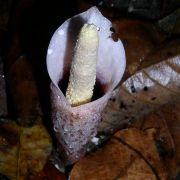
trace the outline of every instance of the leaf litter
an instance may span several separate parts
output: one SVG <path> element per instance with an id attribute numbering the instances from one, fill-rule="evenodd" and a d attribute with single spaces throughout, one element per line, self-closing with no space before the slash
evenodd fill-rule
<path id="1" fill-rule="evenodd" d="M 75 165 L 70 173 L 70 179 L 114 179 L 157 179 L 159 178 L 164 179 L 175 178 L 179 170 L 179 142 L 179 121 L 180 123 L 179 114 L 180 108 L 178 104 L 179 89 L 179 55 L 175 57 L 179 52 L 179 42 L 171 43 L 161 48 L 153 48 L 165 38 L 152 31 L 157 38 L 147 38 L 146 32 L 144 38 L 140 36 L 141 43 L 137 43 L 138 41 L 134 39 L 134 47 L 132 44 L 134 35 L 132 35 L 133 31 L 126 33 L 126 38 L 122 33 L 121 40 L 124 36 L 124 41 L 127 46 L 129 59 L 125 80 L 132 75 L 118 90 L 118 94 L 111 98 L 109 105 L 105 111 L 102 123 L 99 128 L 99 132 L 111 134 L 116 132 L 108 142 L 102 147 L 96 151 L 89 154 Z M 0 172 L 11 179 L 35 179 L 57 177 L 53 174 L 47 175 L 43 173 L 51 169 L 46 163 L 50 154 L 52 147 L 51 138 L 41 123 L 35 124 L 31 127 L 22 127 L 13 122 L 0 124 Z M 19 98 L 15 102 L 19 105 L 19 115 L 22 116 L 22 124 L 29 124 L 29 107 L 23 111 L 23 101 L 18 104 Z M 126 19 L 121 25 L 130 29 L 132 24 L 137 25 L 136 30 L 140 24 L 144 27 L 144 23 L 134 21 L 128 24 Z M 23 69 L 22 63 L 17 62 L 12 66 L 11 71 L 12 75 L 20 67 Z M 131 85 L 133 81 L 138 82 L 138 88 Z M 14 53 L 19 56 L 19 51 L 13 51 L 16 46 L 11 48 Z M 148 88 L 147 82 L 154 85 L 154 88 Z M 130 51 L 138 46 L 140 51 L 132 51 Z M 130 127 L 127 129 L 116 131 L 123 127 Z M 158 95 L 158 98 L 152 97 L 153 94 Z M 28 105 L 32 105 L 30 97 Z M 130 58 L 135 59 L 137 61 L 130 61 Z M 144 70 L 137 73 L 135 72 L 142 69 Z M 171 63 L 172 57 L 176 58 Z M 21 73 L 18 78 L 22 78 Z M 18 83 L 15 82 L 16 88 Z M 17 89 L 19 94 L 22 93 Z M 140 30 L 139 36 L 142 34 Z M 26 115 L 28 120 L 25 119 Z M 150 112 L 157 111 L 154 113 Z"/>
<path id="2" fill-rule="evenodd" d="M 22 127 L 11 121 L 12 122 L 1 123 L 0 126 L 0 173 L 5 175 L 9 178 L 13 180 L 14 179 L 30 179 L 31 176 L 42 170 L 47 160 L 51 153 L 52 148 L 52 144 L 51 139 L 43 124 L 40 123 L 31 127 Z"/>

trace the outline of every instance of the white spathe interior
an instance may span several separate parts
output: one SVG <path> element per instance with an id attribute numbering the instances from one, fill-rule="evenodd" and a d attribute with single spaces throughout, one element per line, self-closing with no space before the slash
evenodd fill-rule
<path id="1" fill-rule="evenodd" d="M 77 36 L 80 30 L 84 23 L 95 24 L 99 29 L 99 44 L 97 66 L 97 77 L 101 82 L 103 84 L 109 84 L 109 89 L 114 89 L 117 85 L 121 79 L 124 73 L 126 64 L 124 48 L 120 40 L 116 42 L 111 39 L 111 33 L 110 29 L 112 25 L 110 21 L 102 15 L 96 7 L 93 7 L 88 10 L 69 19 L 62 24 L 55 32 L 51 40 L 48 48 L 47 59 L 47 67 L 49 75 L 53 83 L 58 87 L 59 81 L 63 78 L 64 72 L 68 70 L 71 63 L 72 58 L 75 44 L 77 39 Z"/>

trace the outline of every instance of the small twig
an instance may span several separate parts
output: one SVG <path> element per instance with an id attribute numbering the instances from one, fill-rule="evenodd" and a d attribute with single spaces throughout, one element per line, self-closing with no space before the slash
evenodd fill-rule
<path id="1" fill-rule="evenodd" d="M 157 180 L 160 180 L 160 178 L 156 170 L 142 154 L 142 153 L 126 142 L 124 141 L 120 138 L 114 136 L 111 138 L 115 139 L 121 143 L 125 145 L 129 148 L 137 153 L 139 157 L 143 159 L 147 164 L 150 168 L 154 174 Z"/>

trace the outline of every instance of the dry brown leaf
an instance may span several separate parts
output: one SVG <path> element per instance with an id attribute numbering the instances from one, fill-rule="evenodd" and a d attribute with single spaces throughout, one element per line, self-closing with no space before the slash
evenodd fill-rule
<path id="1" fill-rule="evenodd" d="M 146 179 L 157 179 L 155 178 L 167 179 L 168 175 L 165 168 L 161 162 L 160 158 L 155 145 L 154 137 L 156 134 L 156 130 L 153 128 L 148 130 L 143 133 L 136 129 L 133 128 L 129 129 L 125 129 L 120 131 L 115 134 L 112 138 L 104 147 L 104 148 L 97 151 L 88 155 L 77 163 L 73 168 L 70 174 L 70 179 L 73 180 L 93 179 L 104 180 L 110 180 L 122 178 L 129 177 L 136 179 L 142 179 L 146 177 Z"/>
<path id="2" fill-rule="evenodd" d="M 31 125 L 37 121 L 39 120 L 42 115 L 39 99 L 38 91 L 37 89 L 36 82 L 33 75 L 33 71 L 31 65 L 25 56 L 20 56 L 11 67 L 9 70 L 8 80 L 8 84 L 10 89 L 11 95 L 13 98 L 13 104 L 15 105 L 14 110 L 16 110 L 16 114 L 20 117 L 19 122 L 20 123 L 25 126 Z"/>
<path id="3" fill-rule="evenodd" d="M 151 171 L 149 167 L 146 162 L 142 159 L 136 159 L 134 163 L 130 167 L 127 171 L 127 173 L 123 176 L 119 178 L 116 179 L 128 180 L 126 179 L 131 180 L 144 180 L 146 179 L 151 180 L 155 180 L 157 179 Z M 163 180 L 167 179 L 167 176 L 165 172 L 161 177 Z"/>
<path id="4" fill-rule="evenodd" d="M 131 75 L 132 75 L 138 70 L 140 66 L 145 60 L 147 56 L 151 51 L 153 49 L 164 40 L 165 36 L 162 32 L 160 32 L 158 28 L 155 27 L 152 23 L 139 20 L 135 19 L 131 19 L 117 18 L 119 19 L 112 20 L 112 22 L 114 30 L 113 37 L 119 38 L 123 43 L 125 49 L 126 55 L 127 66 L 124 78 L 125 79 Z"/>
<path id="5" fill-rule="evenodd" d="M 15 125 L 15 126 L 8 123 L 9 124 L 2 124 L 1 122 L 0 129 L 0 143 L 1 141 L 0 150 L 0 172 L 3 174 L 8 176 L 9 178 L 14 179 L 16 178 L 17 160 L 19 144 L 19 135 L 18 130 L 19 132 L 19 127 Z"/>
<path id="6" fill-rule="evenodd" d="M 126 168 L 128 168 L 131 163 L 134 159 L 135 157 L 135 153 L 130 151 L 128 151 L 128 147 L 124 146 L 123 146 L 115 141 L 116 140 L 111 140 L 105 147 L 104 149 L 101 149 L 94 153 L 90 154 L 84 158 L 79 161 L 74 167 L 71 172 L 70 177 L 71 180 L 95 179 L 104 180 L 112 179 L 116 178 L 117 175 L 126 173 L 125 172 Z"/>
<path id="7" fill-rule="evenodd" d="M 43 169 L 43 170 L 39 172 L 33 177 L 32 176 L 32 180 L 53 180 L 51 179 L 56 180 L 65 180 L 67 179 L 65 175 L 58 171 L 52 164 L 48 163 L 47 163 Z"/>
<path id="8" fill-rule="evenodd" d="M 175 104 L 177 105 L 167 105 L 162 107 L 156 112 L 142 118 L 136 122 L 133 126 L 138 128 L 144 131 L 145 130 L 153 127 L 154 128 L 158 131 L 156 138 L 156 143 L 159 150 L 160 156 L 163 163 L 167 168 L 168 173 L 171 178 L 175 178 L 180 168 L 179 163 L 180 165 L 180 155 L 179 157 L 180 151 L 180 118 L 179 114 L 180 110 L 180 104 Z"/>
<path id="9" fill-rule="evenodd" d="M 158 20 L 157 25 L 164 31 L 170 35 L 176 35 L 180 34 L 180 22 L 179 24 L 180 20 L 179 22 L 180 18 L 180 10 L 178 9 L 176 9 L 176 10 Z"/>
<path id="10" fill-rule="evenodd" d="M 180 76 L 179 72 L 180 64 L 180 59 L 178 55 L 175 57 L 151 66 L 140 71 L 126 80 L 116 91 L 115 95 L 110 99 L 109 103 L 104 112 L 103 118 L 101 123 L 99 127 L 99 131 L 102 132 L 111 133 L 124 126 L 131 125 L 132 122 L 136 120 L 140 117 L 156 110 L 164 104 L 169 104 L 179 102 L 180 98 L 179 93 L 179 88 Z"/>
<path id="11" fill-rule="evenodd" d="M 13 180 L 18 179 L 28 179 L 34 174 L 42 170 L 52 149 L 52 145 L 51 140 L 49 135 L 42 124 L 38 124 L 28 128 L 21 127 L 13 122 L 7 123 L 1 123 L 0 126 L 0 173 L 5 175 Z"/>
<path id="12" fill-rule="evenodd" d="M 165 120 L 170 133 L 174 142 L 175 147 L 176 157 L 177 162 L 179 165 L 180 167 L 180 104 L 177 104 L 177 105 L 166 107 L 161 110 L 161 114 L 158 116 L 163 117 L 164 117 Z M 159 111 L 158 114 L 160 113 Z"/>
<path id="13" fill-rule="evenodd" d="M 179 56 L 180 50 L 180 41 L 179 39 L 175 39 L 177 40 L 169 41 L 165 42 L 157 46 L 153 49 L 152 50 L 141 64 L 139 68 L 139 70 L 146 68 L 152 65 L 152 64 L 156 64 L 163 61 L 173 58 L 177 56 Z M 172 66 L 172 67 L 176 69 L 176 66 Z M 179 72 L 178 70 L 177 72 Z"/>

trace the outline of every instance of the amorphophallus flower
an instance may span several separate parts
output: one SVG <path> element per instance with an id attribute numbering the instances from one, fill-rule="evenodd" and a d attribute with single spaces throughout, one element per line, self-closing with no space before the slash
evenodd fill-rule
<path id="1" fill-rule="evenodd" d="M 62 24 L 55 32 L 49 44 L 47 55 L 47 67 L 49 75 L 51 79 L 51 92 L 52 114 L 52 119 L 55 133 L 57 138 L 60 155 L 65 164 L 69 164 L 73 163 L 83 156 L 86 152 L 88 142 L 96 135 L 98 122 L 101 120 L 101 114 L 108 101 L 114 89 L 120 81 L 123 75 L 125 68 L 125 55 L 124 48 L 120 40 L 115 42 L 111 37 L 112 34 L 111 29 L 111 22 L 103 16 L 96 7 L 93 7 L 88 10 L 69 19 Z M 80 97 L 84 93 L 83 91 L 89 84 L 93 84 L 90 87 L 93 94 L 89 93 L 88 101 L 82 100 L 83 104 L 78 102 Z M 72 91 L 75 91 L 75 96 L 71 99 L 77 98 L 78 100 L 76 104 L 70 100 L 68 96 L 71 96 Z M 82 32 L 87 30 L 87 34 L 83 34 Z M 78 84 L 81 89 L 82 90 L 78 90 Z M 83 65 L 84 63 L 86 67 L 84 69 Z M 73 83 L 77 83 L 74 87 Z M 86 30 L 82 29 L 87 28 Z"/>

